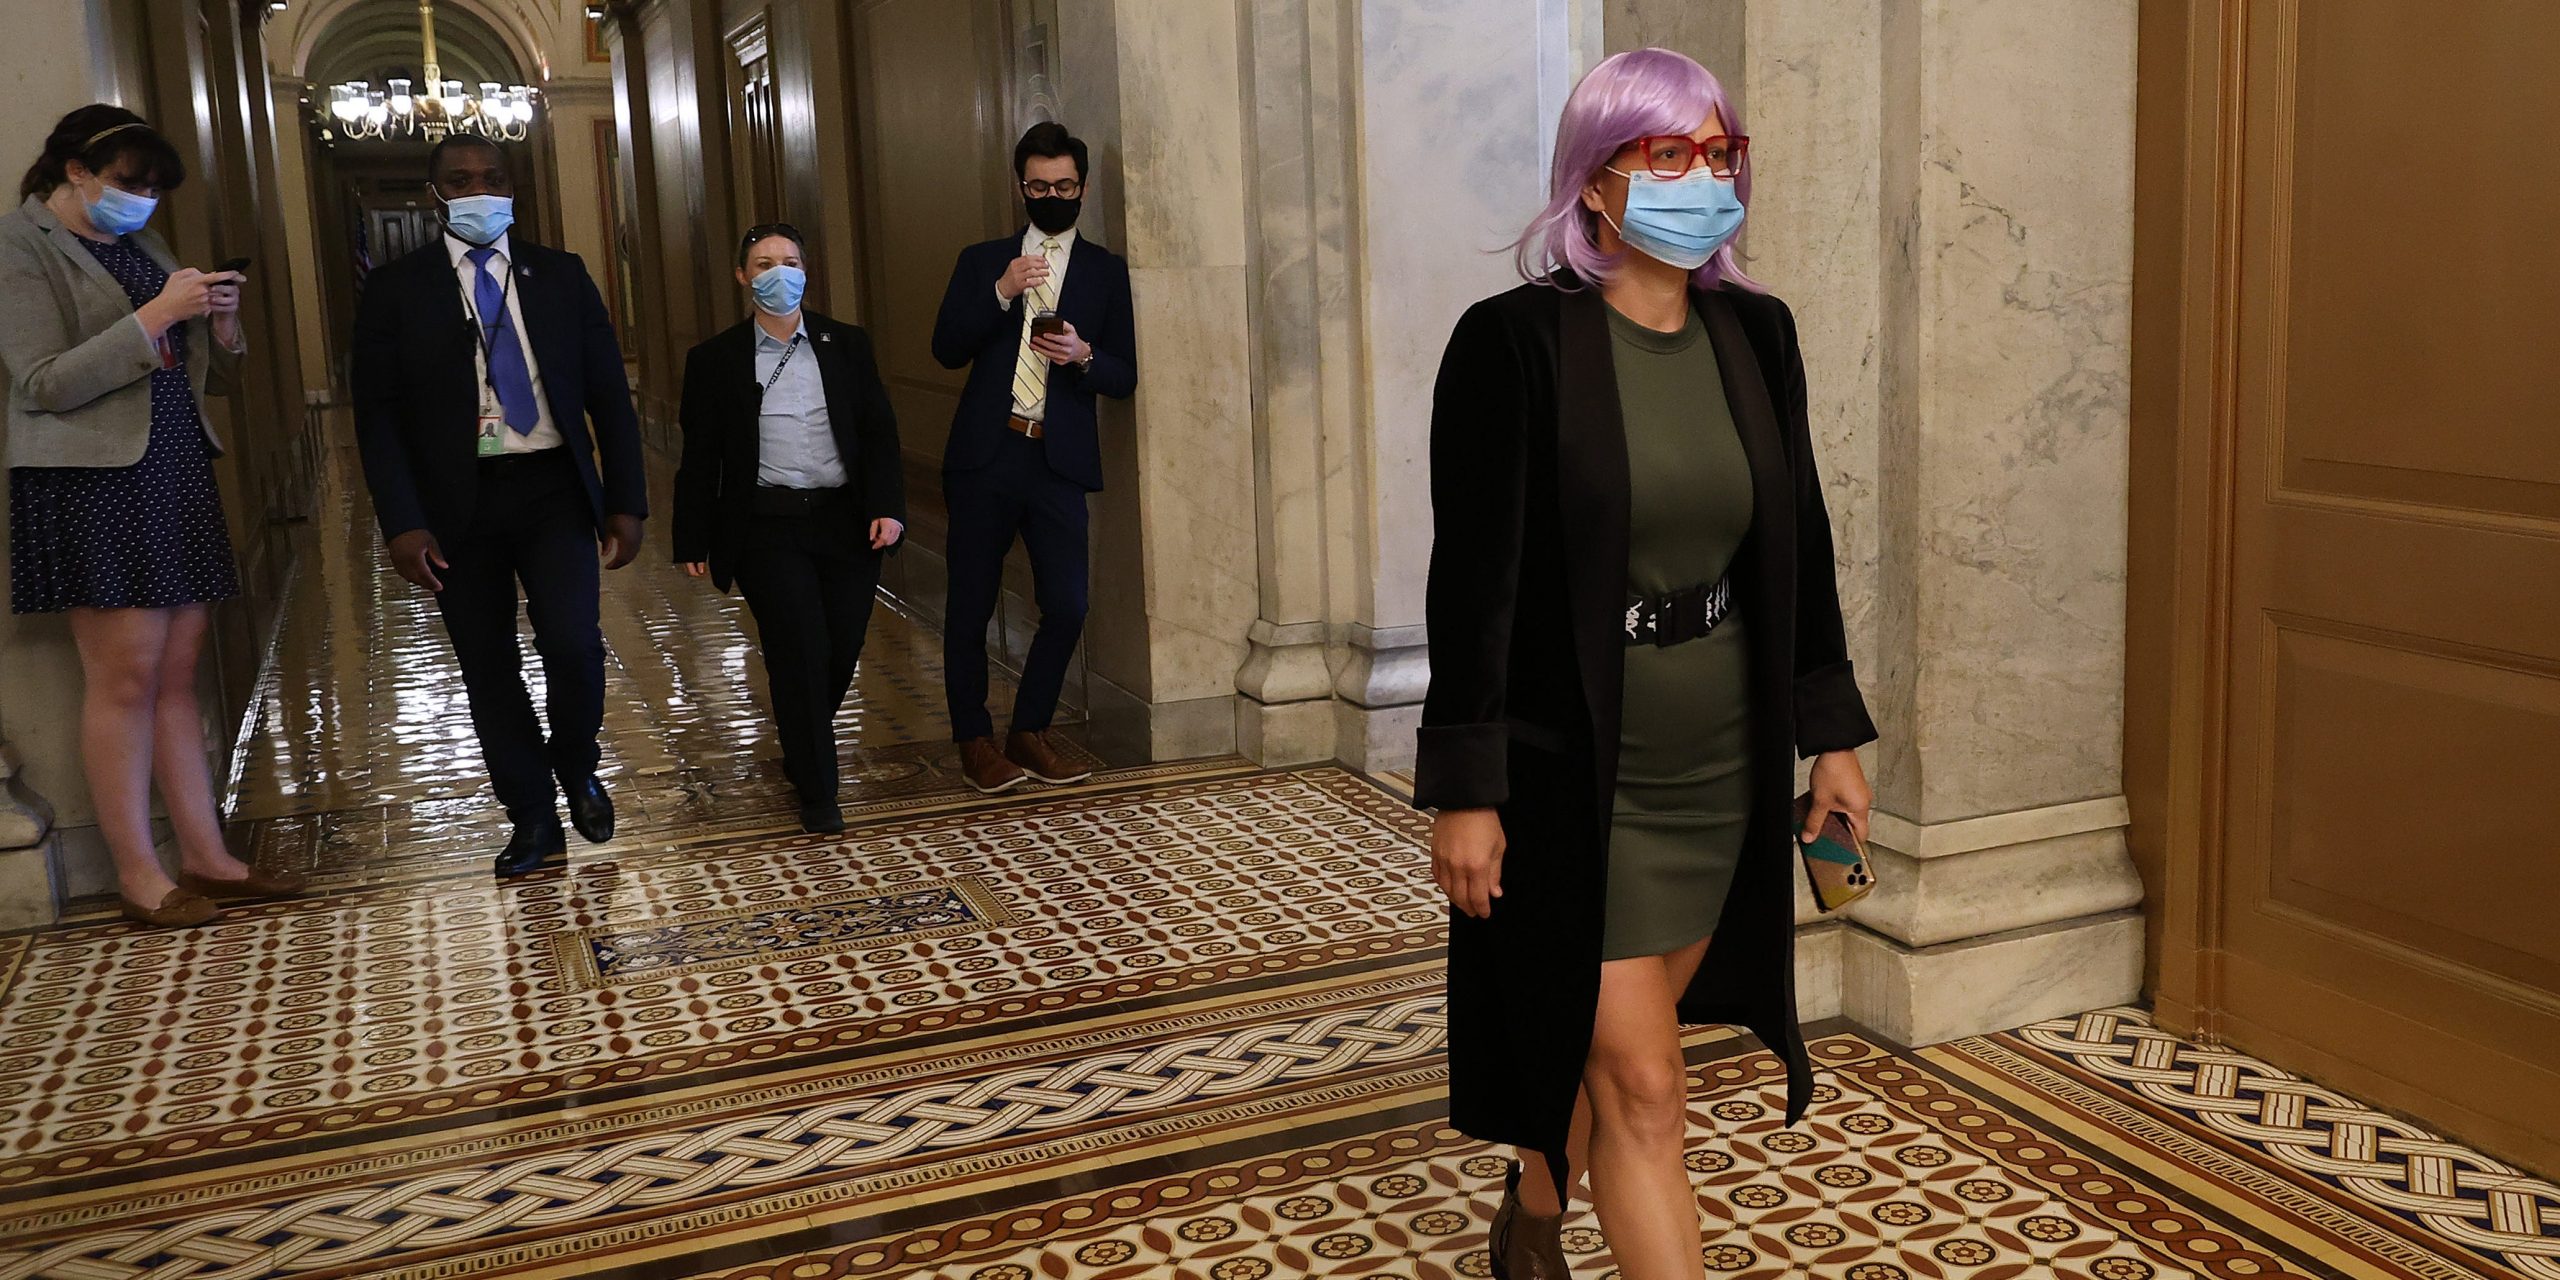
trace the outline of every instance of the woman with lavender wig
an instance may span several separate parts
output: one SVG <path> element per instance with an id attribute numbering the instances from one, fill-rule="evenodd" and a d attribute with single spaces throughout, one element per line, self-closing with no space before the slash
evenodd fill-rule
<path id="1" fill-rule="evenodd" d="M 1456 325 L 1437 378 L 1430 447 L 1435 533 L 1427 600 L 1431 681 L 1418 738 L 1416 804 L 1434 809 L 1433 871 L 1451 901 L 1449 1047 L 1453 1122 L 1470 1135 L 1520 1148 L 1491 1228 L 1495 1276 L 1551 1280 L 1567 1275 L 1558 1240 L 1565 1199 L 1583 1176 L 1614 1258 L 1627 1280 L 1703 1276 L 1696 1198 L 1684 1162 L 1686 1087 L 1681 1022 L 1745 1026 L 1786 1063 L 1786 1119 L 1800 1117 L 1813 1088 L 1792 990 L 1794 839 L 1839 812 L 1863 838 L 1871 793 L 1853 749 L 1876 737 L 1846 655 L 1828 520 L 1809 439 L 1804 375 L 1791 312 L 1739 269 L 1732 244 L 1750 195 L 1749 139 L 1717 80 L 1684 55 L 1652 48 L 1617 55 L 1591 71 L 1570 97 L 1556 136 L 1553 197 L 1515 247 L 1524 285 L 1474 305 Z M 1796 757 L 1813 758 L 1810 812 L 1797 821 L 1790 797 Z"/>

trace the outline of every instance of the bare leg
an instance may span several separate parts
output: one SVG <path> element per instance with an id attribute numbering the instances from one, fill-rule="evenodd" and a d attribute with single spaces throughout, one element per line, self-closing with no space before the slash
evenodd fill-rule
<path id="1" fill-rule="evenodd" d="M 1592 1198 L 1623 1280 L 1703 1280 L 1697 1197 L 1683 1160 L 1686 1125 L 1687 1077 L 1679 1043 L 1675 1007 L 1677 991 L 1665 956 L 1604 961 L 1594 1041 L 1584 1078 L 1590 1105 L 1589 1163 Z"/>
<path id="2" fill-rule="evenodd" d="M 1523 1210 L 1536 1217 L 1554 1217 L 1564 1210 L 1554 1191 L 1552 1174 L 1544 1178 L 1533 1176 L 1547 1166 L 1543 1157 L 1536 1152 L 1522 1147 L 1514 1153 L 1528 1175 L 1522 1178 L 1519 1195 Z M 1575 1182 L 1568 1193 L 1588 1201 L 1589 1149 L 1591 1114 L 1588 1086 L 1578 1092 L 1569 1135 L 1567 1152 Z M 1661 958 L 1667 969 L 1669 989 L 1675 996 L 1685 990 L 1702 962 L 1709 940 L 1704 939 Z"/>
<path id="3" fill-rule="evenodd" d="M 226 848 L 218 808 L 214 798 L 196 684 L 200 655 L 209 627 L 210 609 L 201 603 L 171 609 L 167 640 L 161 654 L 155 710 L 154 771 L 173 830 L 183 868 L 199 876 L 219 880 L 244 879 L 251 871 Z"/>
<path id="4" fill-rule="evenodd" d="M 151 780 L 154 740 L 154 710 L 170 617 L 168 610 L 77 608 L 70 610 L 70 627 L 81 659 L 84 679 L 81 735 L 83 760 L 100 829 L 116 868 L 119 890 L 124 897 L 145 907 L 157 907 L 175 885 L 157 857 L 151 830 Z"/>

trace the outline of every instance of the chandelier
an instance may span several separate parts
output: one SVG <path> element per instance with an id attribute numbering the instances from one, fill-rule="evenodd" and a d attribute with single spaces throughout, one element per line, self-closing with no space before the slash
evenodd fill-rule
<path id="1" fill-rule="evenodd" d="M 443 79 L 438 63 L 433 20 L 433 0 L 418 0 L 424 74 L 422 78 L 386 77 L 386 87 L 376 88 L 370 81 L 354 80 L 331 86 L 327 110 L 341 135 L 353 139 L 439 139 L 457 132 L 501 141 L 523 141 L 534 113 L 535 90 L 523 85 L 480 81 L 477 94 L 467 92 L 462 81 Z"/>

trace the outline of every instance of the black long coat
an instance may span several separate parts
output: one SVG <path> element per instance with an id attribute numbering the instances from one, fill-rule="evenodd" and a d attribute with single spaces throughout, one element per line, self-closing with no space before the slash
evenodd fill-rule
<path id="1" fill-rule="evenodd" d="M 1452 1123 L 1475 1138 L 1540 1150 L 1559 1171 L 1597 1009 L 1610 818 L 1620 737 L 1630 480 L 1605 303 L 1595 290 L 1526 285 L 1474 305 L 1456 325 L 1436 385 L 1430 452 L 1435 535 L 1426 602 L 1431 677 L 1418 738 L 1415 804 L 1431 808 L 1497 807 L 1508 840 L 1500 897 L 1484 921 L 1451 910 L 1449 1041 Z M 1734 883 L 1699 973 L 1678 1003 L 1682 1021 L 1745 1026 L 1787 1062 L 1789 1123 L 1800 1116 L 1813 1087 L 1793 993 L 1793 760 L 1862 744 L 1876 737 L 1846 654 L 1828 519 L 1811 450 L 1802 365 L 1791 311 L 1775 297 L 1724 288 L 1692 293 L 1722 368 L 1725 394 L 1752 472 L 1753 521 L 1732 565 L 1737 613 L 1748 622 L 1753 806 Z"/>

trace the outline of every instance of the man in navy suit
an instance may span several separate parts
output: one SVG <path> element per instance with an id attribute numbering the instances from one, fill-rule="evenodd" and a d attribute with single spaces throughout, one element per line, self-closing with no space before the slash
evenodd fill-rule
<path id="1" fill-rule="evenodd" d="M 456 134 L 437 143 L 428 162 L 431 185 L 444 207 L 445 234 L 437 242 L 371 272 L 364 286 L 351 349 L 355 423 L 365 475 L 394 567 L 406 580 L 433 592 L 456 654 L 486 768 L 515 833 L 495 864 L 501 877 L 527 872 L 565 851 L 557 801 L 564 792 L 577 831 L 594 843 L 612 837 L 614 809 L 597 776 L 605 652 L 599 625 L 599 563 L 618 570 L 639 552 L 646 503 L 641 441 L 618 343 L 598 291 L 577 256 L 512 239 L 512 187 L 502 152 L 487 141 Z M 549 733 L 538 723 L 519 668 L 518 583 L 544 667 Z"/>
<path id="2" fill-rule="evenodd" d="M 1086 494 L 1102 487 L 1094 397 L 1126 398 L 1136 390 L 1134 327 L 1126 262 L 1074 230 L 1089 169 L 1087 147 L 1058 123 L 1044 122 L 1029 129 L 1015 148 L 1014 169 L 1031 225 L 1016 235 L 971 246 L 959 255 L 933 334 L 933 354 L 945 368 L 971 368 L 949 434 L 942 472 L 949 519 L 945 655 L 949 710 L 965 776 L 981 792 L 1002 792 L 1025 781 L 1073 782 L 1088 775 L 1059 758 L 1046 736 L 1087 609 L 1088 541 Z M 1000 590 L 1003 561 L 1018 534 L 1029 554 L 1039 617 L 1002 751 L 993 742 L 984 636 Z"/>

